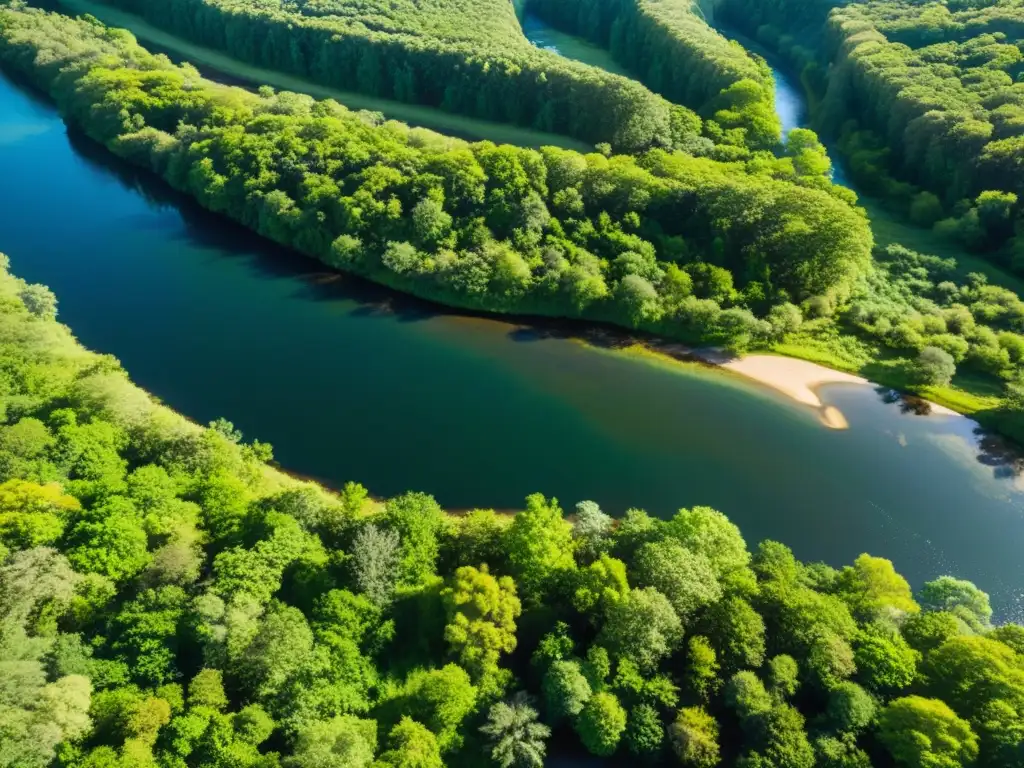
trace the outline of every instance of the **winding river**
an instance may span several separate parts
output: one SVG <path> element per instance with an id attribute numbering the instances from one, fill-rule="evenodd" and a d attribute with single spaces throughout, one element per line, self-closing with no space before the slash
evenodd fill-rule
<path id="1" fill-rule="evenodd" d="M 665 516 L 682 506 L 707 504 L 728 513 L 752 543 L 770 536 L 791 545 L 799 557 L 843 564 L 864 551 L 891 558 L 914 583 L 951 571 L 988 589 L 1001 617 L 1024 617 L 1024 562 L 1018 555 L 1024 536 L 1024 486 L 1015 463 L 974 433 L 974 423 L 961 417 L 918 417 L 869 387 L 823 387 L 821 398 L 847 415 L 849 430 L 826 430 L 812 411 L 768 390 L 713 369 L 653 361 L 581 344 L 549 326 L 531 326 L 453 314 L 329 272 L 205 212 L 66 129 L 50 104 L 18 83 L 0 80 L 0 243 L 17 275 L 50 285 L 59 296 L 61 316 L 89 347 L 118 356 L 138 383 L 198 422 L 226 416 L 248 435 L 272 442 L 281 466 L 335 485 L 356 478 L 381 496 L 413 489 L 429 491 L 447 506 L 513 508 L 536 489 L 559 497 L 566 505 L 591 497 L 615 515 L 634 505 Z"/>

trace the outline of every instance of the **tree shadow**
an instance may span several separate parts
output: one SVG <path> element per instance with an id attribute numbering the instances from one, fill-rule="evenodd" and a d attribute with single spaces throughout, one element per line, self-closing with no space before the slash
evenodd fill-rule
<path id="1" fill-rule="evenodd" d="M 921 397 L 884 386 L 876 386 L 875 391 L 883 403 L 898 406 L 902 415 L 929 416 L 934 412 L 933 404 Z"/>
<path id="2" fill-rule="evenodd" d="M 164 223 L 150 215 L 140 214 L 133 228 L 158 232 L 162 238 L 179 240 L 186 247 L 215 252 L 219 258 L 241 259 L 257 278 L 294 280 L 300 289 L 299 297 L 319 301 L 355 303 L 351 313 L 356 316 L 390 316 L 404 322 L 422 321 L 444 314 L 462 314 L 435 303 L 393 290 L 357 276 L 333 270 L 316 260 L 287 247 L 272 242 L 225 216 L 207 210 L 187 195 L 174 189 L 158 176 L 117 156 L 76 129 L 68 128 L 68 140 L 74 154 L 93 171 L 113 179 L 125 190 L 141 197 L 149 208 L 175 215 L 181 220 Z"/>

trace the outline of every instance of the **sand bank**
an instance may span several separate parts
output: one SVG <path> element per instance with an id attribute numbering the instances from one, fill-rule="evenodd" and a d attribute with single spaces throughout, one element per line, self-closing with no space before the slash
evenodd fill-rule
<path id="1" fill-rule="evenodd" d="M 840 410 L 833 406 L 823 404 L 817 392 L 818 387 L 830 384 L 845 384 L 859 386 L 874 386 L 871 382 L 860 376 L 831 369 L 809 361 L 774 355 L 756 354 L 739 357 L 733 357 L 715 350 L 697 350 L 693 354 L 700 359 L 752 379 L 781 392 L 796 401 L 814 408 L 823 424 L 831 429 L 844 429 L 848 427 L 848 422 Z M 932 403 L 927 403 L 930 414 L 957 415 L 951 409 Z"/>

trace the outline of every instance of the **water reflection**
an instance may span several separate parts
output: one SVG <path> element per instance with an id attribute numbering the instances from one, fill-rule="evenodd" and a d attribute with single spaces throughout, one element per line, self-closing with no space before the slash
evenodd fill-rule
<path id="1" fill-rule="evenodd" d="M 950 414 L 944 407 L 938 415 L 947 418 L 959 426 L 958 431 L 974 452 L 976 460 L 981 464 L 992 469 L 994 478 L 1000 480 L 1016 480 L 1024 474 L 1024 452 L 1021 448 L 997 433 L 991 432 L 972 420 L 958 414 Z M 875 389 L 883 403 L 896 406 L 902 415 L 927 416 L 936 416 L 939 407 L 923 398 L 878 385 Z M 1015 490 L 1024 491 L 1024 482 L 1014 482 Z M 951 425 L 950 429 L 957 429 Z"/>

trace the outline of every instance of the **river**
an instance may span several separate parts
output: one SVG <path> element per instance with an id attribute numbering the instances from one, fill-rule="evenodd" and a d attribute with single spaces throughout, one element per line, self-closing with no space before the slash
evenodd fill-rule
<path id="1" fill-rule="evenodd" d="M 0 81 L 0 179 L 0 250 L 10 255 L 14 272 L 57 291 L 62 318 L 87 346 L 118 356 L 138 383 L 198 422 L 226 415 L 249 436 L 272 442 L 282 467 L 337 485 L 356 478 L 382 497 L 411 489 L 433 492 L 445 506 L 513 508 L 533 490 L 556 495 L 567 505 L 591 497 L 615 515 L 634 505 L 664 517 L 683 505 L 706 504 L 728 513 L 752 545 L 765 537 L 785 541 L 801 557 L 841 565 L 864 551 L 890 558 L 916 584 L 947 571 L 971 579 L 990 592 L 1001 617 L 1024 617 L 1024 563 L 1017 554 L 1024 536 L 1024 486 L 1015 467 L 974 434 L 974 422 L 958 417 L 917 418 L 866 387 L 824 387 L 822 399 L 843 411 L 852 426 L 846 431 L 825 430 L 811 411 L 761 387 L 705 367 L 655 363 L 579 344 L 546 326 L 535 327 L 456 315 L 329 272 L 203 211 L 65 128 L 48 102 L 6 79 Z M 565 41 L 548 35 L 548 48 Z"/>

